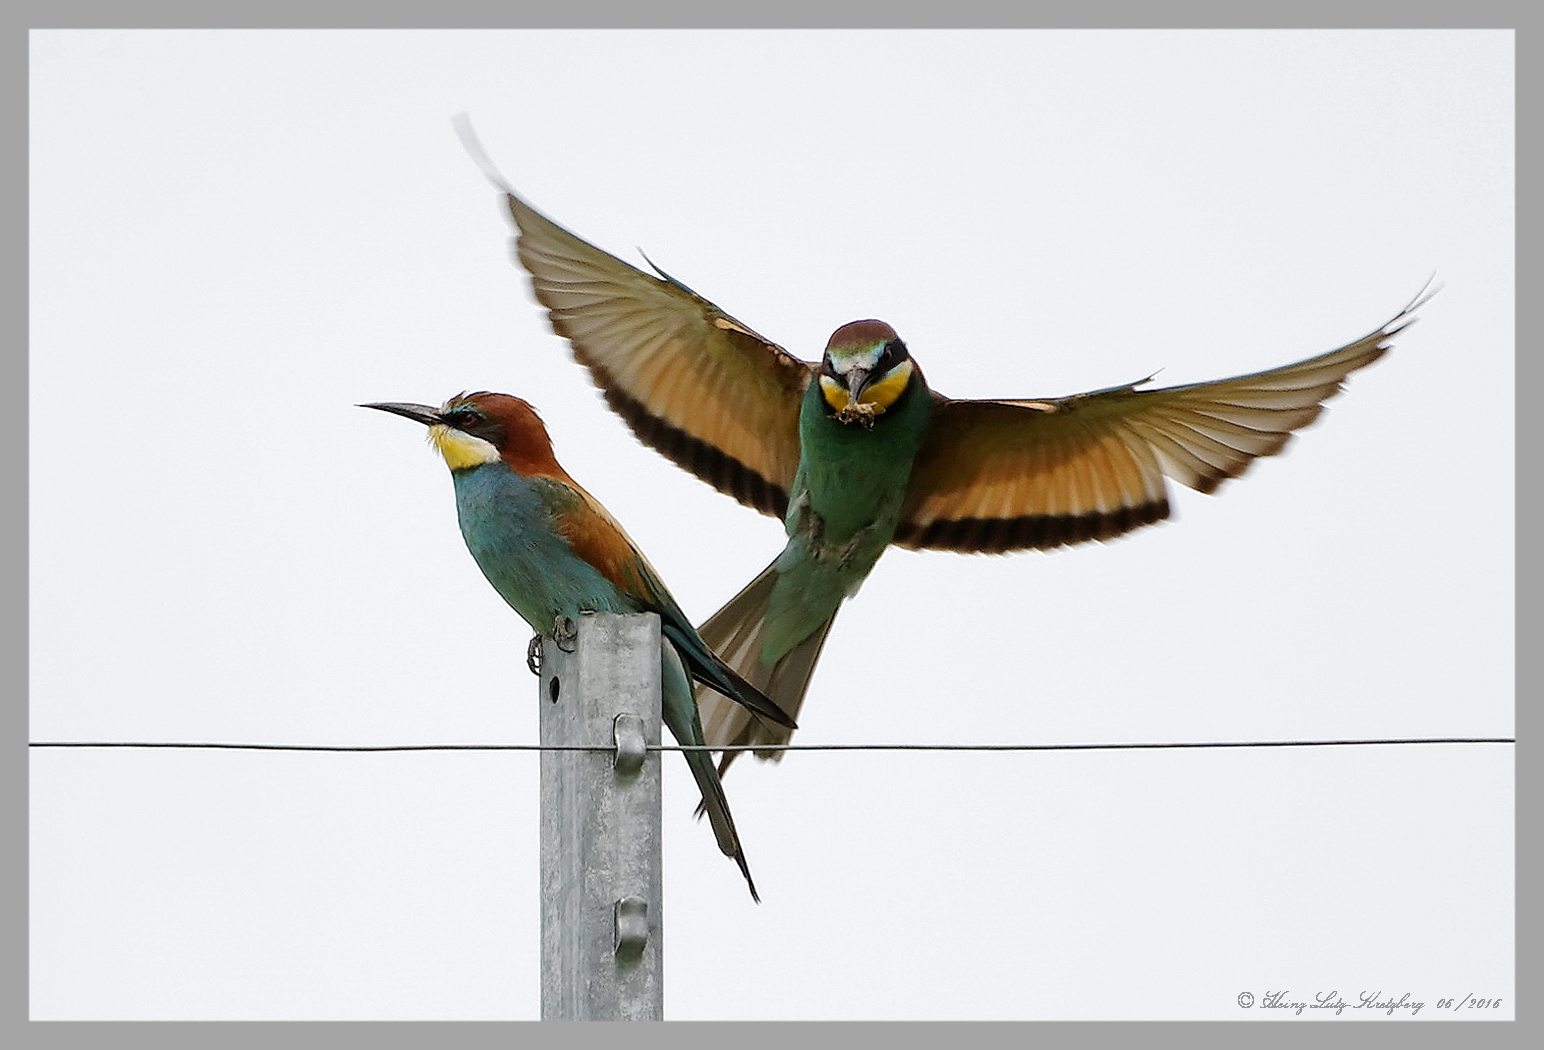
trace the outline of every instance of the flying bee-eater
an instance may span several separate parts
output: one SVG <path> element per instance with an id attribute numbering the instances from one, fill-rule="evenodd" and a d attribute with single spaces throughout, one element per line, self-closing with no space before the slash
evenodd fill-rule
<path id="1" fill-rule="evenodd" d="M 504 182 L 463 124 L 463 142 L 503 195 L 516 229 L 515 253 L 556 333 L 567 340 L 607 402 L 643 442 L 734 499 L 784 522 L 787 545 L 768 567 L 699 629 L 722 658 L 787 713 L 798 718 L 811 675 L 841 603 L 856 591 L 887 546 L 996 553 L 1108 540 L 1170 516 L 1166 477 L 1205 494 L 1245 472 L 1253 460 L 1281 452 L 1293 432 L 1313 421 L 1351 373 L 1377 360 L 1435 290 L 1429 285 L 1385 324 L 1338 349 L 1281 367 L 1211 382 L 1145 390 L 1148 379 L 1059 398 L 966 400 L 948 398 L 930 389 L 904 341 L 882 320 L 859 320 L 837 327 L 817 364 L 796 357 L 655 266 L 651 275 L 596 247 L 536 211 Z M 756 755 L 777 760 L 791 732 L 698 689 L 709 745 L 770 745 Z M 720 773 L 742 752 L 726 751 Z"/>
<path id="2" fill-rule="evenodd" d="M 461 533 L 476 563 L 497 592 L 541 636 L 563 640 L 581 612 L 656 613 L 661 619 L 662 720 L 680 744 L 702 746 L 705 738 L 692 686 L 693 679 L 778 725 L 792 729 L 794 721 L 717 657 L 701 638 L 646 559 L 604 507 L 575 482 L 557 462 L 545 425 L 527 402 L 506 394 L 480 392 L 458 395 L 438 408 L 409 403 L 373 403 L 360 406 L 394 413 L 428 426 L 428 438 L 452 472 Z M 736 860 L 755 899 L 759 901 L 719 777 L 708 751 L 685 751 L 721 851 Z"/>

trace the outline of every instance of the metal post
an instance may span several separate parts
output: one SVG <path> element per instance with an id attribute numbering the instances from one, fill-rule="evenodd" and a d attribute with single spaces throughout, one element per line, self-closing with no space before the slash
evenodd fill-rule
<path id="1" fill-rule="evenodd" d="M 658 1020 L 662 1019 L 661 812 L 660 752 L 644 749 L 660 742 L 661 622 L 654 614 L 581 616 L 571 653 L 549 639 L 543 642 L 540 693 L 540 743 L 545 746 L 597 745 L 605 751 L 543 751 L 541 755 L 541 876 L 542 1020 Z"/>

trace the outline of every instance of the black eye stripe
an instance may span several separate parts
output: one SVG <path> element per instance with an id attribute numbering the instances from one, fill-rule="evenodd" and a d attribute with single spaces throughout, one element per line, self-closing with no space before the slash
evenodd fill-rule
<path id="1" fill-rule="evenodd" d="M 876 365 L 875 371 L 879 372 L 889 370 L 907 357 L 907 351 L 903 342 L 898 339 L 894 339 L 885 344 L 881 355 Z"/>
<path id="2" fill-rule="evenodd" d="M 873 369 L 876 375 L 887 371 L 908 358 L 909 354 L 905 344 L 898 338 L 885 343 Z M 841 378 L 830 357 L 826 356 L 822 361 L 820 369 L 821 374 L 837 379 Z"/>
<path id="3" fill-rule="evenodd" d="M 444 423 L 471 436 L 486 440 L 497 447 L 501 445 L 504 439 L 504 432 L 502 424 L 495 420 L 488 419 L 475 409 L 462 408 L 451 410 L 442 414 L 441 418 Z"/>

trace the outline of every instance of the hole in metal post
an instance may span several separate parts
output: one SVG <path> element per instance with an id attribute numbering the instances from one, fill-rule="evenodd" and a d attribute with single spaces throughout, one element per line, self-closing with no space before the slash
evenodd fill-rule
<path id="1" fill-rule="evenodd" d="M 550 680 L 548 690 L 550 701 L 555 704 L 558 700 L 560 691 L 560 685 L 558 677 L 554 675 Z"/>

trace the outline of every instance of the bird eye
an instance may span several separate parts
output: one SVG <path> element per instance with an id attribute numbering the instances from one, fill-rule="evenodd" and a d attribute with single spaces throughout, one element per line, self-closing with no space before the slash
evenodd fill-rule
<path id="1" fill-rule="evenodd" d="M 456 409 L 444 414 L 442 418 L 449 424 L 458 429 L 465 430 L 476 423 L 479 418 L 477 414 L 468 409 Z"/>
<path id="2" fill-rule="evenodd" d="M 904 344 L 898 339 L 886 342 L 876 366 L 876 372 L 888 370 L 906 356 L 906 349 Z"/>

